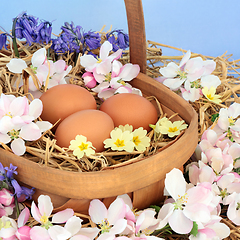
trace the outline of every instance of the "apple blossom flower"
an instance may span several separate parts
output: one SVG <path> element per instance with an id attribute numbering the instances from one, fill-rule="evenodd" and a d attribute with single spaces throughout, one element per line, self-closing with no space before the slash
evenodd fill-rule
<path id="1" fill-rule="evenodd" d="M 101 230 L 101 235 L 108 234 L 115 236 L 115 234 L 121 234 L 125 229 L 127 225 L 127 221 L 128 220 L 124 219 L 126 211 L 126 206 L 124 202 L 121 198 L 117 198 L 117 199 L 113 201 L 110 205 L 108 209 L 106 207 L 100 200 L 96 199 L 92 200 L 90 203 L 89 210 L 89 214 L 91 218 L 91 220 L 99 226 Z"/>
<path id="2" fill-rule="evenodd" d="M 5 239 L 15 239 L 15 235 L 17 228 L 17 223 L 12 218 L 4 216 L 3 215 L 0 219 L 0 238 Z"/>
<path id="3" fill-rule="evenodd" d="M 80 63 L 84 68 L 85 66 L 86 71 L 93 72 L 94 68 L 95 69 L 97 74 L 102 74 L 106 73 L 106 68 L 109 73 L 111 69 L 111 62 L 116 59 L 120 58 L 121 54 L 122 54 L 122 50 L 120 49 L 116 52 L 112 54 L 109 57 L 109 54 L 112 49 L 112 44 L 108 41 L 106 41 L 101 45 L 100 50 L 99 57 L 95 58 L 94 56 L 85 54 L 84 55 L 80 57 Z"/>
<path id="4" fill-rule="evenodd" d="M 72 209 L 66 209 L 62 211 L 56 213 L 52 216 L 52 220 L 50 221 L 49 219 L 53 209 L 53 206 L 50 197 L 46 195 L 40 195 L 38 198 L 38 208 L 36 205 L 33 200 L 31 207 L 31 212 L 34 219 L 42 225 L 40 226 L 34 226 L 30 231 L 31 240 L 32 239 L 40 239 L 39 236 L 41 236 L 41 239 L 51 239 L 53 235 L 55 237 L 52 239 L 57 239 L 55 235 L 62 235 L 62 239 L 67 239 L 71 237 L 72 233 L 65 228 L 61 226 L 55 226 L 52 224 L 58 224 L 65 223 L 72 217 L 74 213 Z M 79 229 L 79 226 L 73 226 L 76 227 L 76 233 Z"/>
<path id="5" fill-rule="evenodd" d="M 171 62 L 165 67 L 159 69 L 160 73 L 166 78 L 163 82 L 163 84 L 170 88 L 170 89 L 175 90 L 179 89 L 182 84 L 186 81 L 192 82 L 196 80 L 205 75 L 209 75 L 215 69 L 216 65 L 215 61 L 209 60 L 205 61 L 200 57 L 198 57 L 190 59 L 191 55 L 191 51 L 187 51 L 187 52 L 182 59 L 179 65 L 179 66 L 175 63 Z"/>
<path id="6" fill-rule="evenodd" d="M 232 194 L 227 197 L 226 202 L 227 203 L 229 204 L 228 208 L 227 213 L 228 218 L 235 224 L 238 226 L 240 226 L 240 193 L 233 192 Z"/>
<path id="7" fill-rule="evenodd" d="M 219 222 L 221 221 L 221 217 L 214 215 L 215 216 L 211 216 L 211 220 L 207 223 L 203 223 L 205 224 L 198 223 L 198 231 L 196 235 L 197 236 L 195 236 L 191 234 L 189 237 L 190 240 L 200 240 L 205 239 L 207 240 L 214 239 L 218 240 L 227 238 L 230 234 L 230 230 L 228 226 L 226 224 Z"/>
<path id="8" fill-rule="evenodd" d="M 65 76 L 71 71 L 72 67 L 73 66 L 67 66 L 65 61 L 63 60 L 59 60 L 55 62 L 51 61 L 52 60 L 47 60 L 46 52 L 46 48 L 41 48 L 35 52 L 32 56 L 31 61 L 32 65 L 30 66 L 34 72 L 37 78 L 38 82 L 38 86 L 36 86 L 36 84 L 32 78 L 32 76 L 29 77 L 29 89 L 30 93 L 32 93 L 35 98 L 39 98 L 42 92 L 36 91 L 46 85 L 47 79 L 49 79 L 49 81 L 46 87 L 50 88 L 56 85 L 60 84 L 64 84 L 66 83 Z M 14 58 L 6 65 L 11 72 L 16 73 L 22 73 L 22 70 L 28 67 L 26 63 L 23 59 L 16 59 Z M 24 83 L 22 82 L 21 82 L 20 86 Z"/>
<path id="9" fill-rule="evenodd" d="M 77 135 L 75 138 L 75 140 L 71 140 L 70 143 L 69 149 L 72 150 L 73 150 L 73 154 L 75 157 L 76 155 L 78 159 L 81 159 L 84 155 L 89 156 L 95 154 L 95 149 L 90 141 L 87 141 L 87 138 L 85 136 L 81 135 Z"/>
<path id="10" fill-rule="evenodd" d="M 212 86 L 209 90 L 208 87 L 204 87 L 202 90 L 203 95 L 210 101 L 215 103 L 218 104 L 222 102 L 221 99 L 218 99 L 222 97 L 218 95 L 216 93 L 216 88 Z"/>
<path id="11" fill-rule="evenodd" d="M 166 174 L 165 183 L 165 187 L 166 193 L 173 197 L 168 202 L 163 205 L 159 212 L 158 217 L 161 220 L 160 223 L 161 227 L 168 223 L 172 229 L 176 232 L 181 234 L 185 234 L 190 232 L 193 226 L 193 222 L 197 222 L 197 221 L 205 223 L 210 220 L 210 211 L 209 207 L 213 200 L 214 195 L 210 189 L 209 190 L 210 183 L 196 186 L 192 187 L 187 190 L 187 185 L 183 176 L 182 172 L 178 169 L 175 168 Z"/>
<path id="12" fill-rule="evenodd" d="M 189 81 L 185 81 L 184 85 L 184 89 L 183 87 L 180 87 L 181 93 L 182 93 L 182 97 L 187 101 L 195 102 L 195 101 L 199 99 L 202 94 L 202 90 L 199 88 L 192 87 L 190 82 Z"/>
<path id="13" fill-rule="evenodd" d="M 128 152 L 132 152 L 134 149 L 135 145 L 132 140 L 133 138 L 133 134 L 128 131 L 124 131 L 124 132 L 120 129 L 118 128 L 113 129 L 110 134 L 111 138 L 104 140 L 105 148 L 109 148 L 109 147 L 113 150 L 123 151 L 124 150 Z"/>
<path id="14" fill-rule="evenodd" d="M 29 104 L 26 97 L 16 97 L 13 95 L 6 95 L 2 93 L 0 100 L 0 142 L 5 144 L 10 143 L 11 148 L 13 152 L 17 155 L 22 155 L 26 152 L 25 141 L 34 141 L 40 138 L 43 132 L 51 128 L 52 124 L 46 121 L 40 121 L 32 122 L 41 115 L 42 109 L 43 108 L 41 100 L 35 99 Z"/>
<path id="15" fill-rule="evenodd" d="M 163 121 L 161 122 L 161 126 L 159 126 L 159 132 L 162 134 L 168 134 L 169 137 L 173 137 L 179 135 L 181 130 L 183 130 L 187 128 L 187 124 L 184 123 L 184 120 L 180 121 L 173 121 L 175 122 L 167 121 Z"/>

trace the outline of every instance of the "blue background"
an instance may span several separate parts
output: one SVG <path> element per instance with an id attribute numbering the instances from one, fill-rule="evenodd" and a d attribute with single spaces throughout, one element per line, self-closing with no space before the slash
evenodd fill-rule
<path id="1" fill-rule="evenodd" d="M 226 50 L 228 54 L 233 54 L 232 58 L 236 60 L 240 58 L 240 0 L 163 0 L 142 0 L 145 18 L 146 35 L 147 39 L 187 50 L 205 55 L 216 56 L 222 55 Z M 43 0 L 39 1 L 27 0 L 10 0 L 11 4 L 9 4 L 7 8 L 2 5 L 0 17 L 0 26 L 7 31 L 11 30 L 13 18 L 23 11 L 27 11 L 27 14 L 37 17 L 41 20 L 53 21 L 53 33 L 60 34 L 60 28 L 65 21 L 69 22 L 73 21 L 75 25 L 80 25 L 86 30 L 90 30 L 99 31 L 103 25 L 106 25 L 105 31 L 109 29 L 112 24 L 112 29 L 122 29 L 127 33 L 127 21 L 124 2 L 123 0 L 91 0 L 87 1 L 77 0 Z M 163 54 L 177 54 L 170 51 L 163 49 Z"/>

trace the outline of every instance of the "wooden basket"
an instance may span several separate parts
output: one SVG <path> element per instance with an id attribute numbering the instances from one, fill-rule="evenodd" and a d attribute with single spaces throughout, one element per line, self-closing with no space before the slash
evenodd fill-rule
<path id="1" fill-rule="evenodd" d="M 132 85 L 137 88 L 141 89 L 145 96 L 155 96 L 163 106 L 164 112 L 170 116 L 174 113 L 178 113 L 181 118 L 188 124 L 188 127 L 181 137 L 158 153 L 152 156 L 134 162 L 130 161 L 114 166 L 102 171 L 94 172 L 74 172 L 64 171 L 40 165 L 23 157 L 19 157 L 5 150 L 0 149 L 1 161 L 4 166 L 9 166 L 10 163 L 18 167 L 18 174 L 16 178 L 20 183 L 36 188 L 36 192 L 33 197 L 35 201 L 40 194 L 48 194 L 52 199 L 56 211 L 69 207 L 74 209 L 74 211 L 87 214 L 89 203 L 92 199 L 99 198 L 108 206 L 116 196 L 126 193 L 128 193 L 132 199 L 134 208 L 142 209 L 147 207 L 151 204 L 159 204 L 163 197 L 164 177 L 173 168 L 181 168 L 186 161 L 190 158 L 196 147 L 198 140 L 198 118 L 196 113 L 189 103 L 157 81 L 145 75 L 146 69 L 146 44 L 143 13 L 141 0 L 125 0 L 130 38 L 130 59 L 131 63 L 140 64 L 141 72 L 137 78 L 132 81 Z"/>

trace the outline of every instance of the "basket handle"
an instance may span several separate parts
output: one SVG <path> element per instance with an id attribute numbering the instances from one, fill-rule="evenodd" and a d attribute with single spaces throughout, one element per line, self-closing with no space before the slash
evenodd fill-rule
<path id="1" fill-rule="evenodd" d="M 133 64 L 138 64 L 140 67 L 140 71 L 145 74 L 146 72 L 146 60 L 147 62 L 146 53 L 146 44 L 145 27 L 144 16 L 143 12 L 142 1 L 140 0 L 124 0 L 125 2 L 126 11 L 127 15 L 128 25 L 130 52 L 130 62 Z"/>

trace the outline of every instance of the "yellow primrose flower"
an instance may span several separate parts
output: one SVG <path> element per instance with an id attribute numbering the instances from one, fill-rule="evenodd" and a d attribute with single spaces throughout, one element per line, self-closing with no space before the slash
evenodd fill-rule
<path id="1" fill-rule="evenodd" d="M 122 131 L 122 132 L 127 131 L 132 132 L 133 130 L 133 126 L 128 124 L 124 125 L 125 126 L 121 125 L 120 125 L 114 129 L 120 128 Z"/>
<path id="2" fill-rule="evenodd" d="M 87 141 L 87 138 L 85 136 L 81 135 L 77 135 L 75 139 L 76 140 L 71 140 L 70 143 L 69 149 L 72 150 L 73 150 L 73 155 L 77 157 L 79 159 L 81 159 L 84 155 L 89 156 L 95 154 L 95 149 L 90 141 Z"/>
<path id="3" fill-rule="evenodd" d="M 216 93 L 216 89 L 215 87 L 211 87 L 209 90 L 208 87 L 204 87 L 202 90 L 203 95 L 210 101 L 218 104 L 222 102 L 221 99 L 218 98 L 222 97 L 216 94 L 214 93 Z"/>
<path id="4" fill-rule="evenodd" d="M 141 151 L 145 151 L 148 146 L 149 148 L 150 144 L 150 139 L 147 135 L 146 137 L 147 131 L 148 130 L 144 130 L 143 127 L 141 127 L 139 128 L 134 130 L 132 134 L 133 134 L 133 138 L 132 140 L 135 145 L 136 150 Z"/>
<path id="5" fill-rule="evenodd" d="M 114 128 L 116 129 L 112 130 L 110 134 L 111 138 L 104 140 L 105 148 L 109 148 L 109 147 L 113 150 L 123 151 L 124 150 L 128 152 L 132 152 L 134 149 L 134 145 L 135 145 L 132 140 L 133 138 L 133 134 L 128 131 L 123 131 L 119 128 Z"/>
<path id="6" fill-rule="evenodd" d="M 159 133 L 160 133 L 160 126 L 163 126 L 165 122 L 172 122 L 166 117 L 162 117 L 164 118 L 159 119 L 156 124 L 156 125 L 149 126 L 152 127 L 154 130 L 154 132 Z"/>
<path id="7" fill-rule="evenodd" d="M 159 127 L 160 133 L 164 134 L 168 134 L 169 137 L 173 137 L 179 135 L 181 130 L 185 129 L 187 128 L 187 124 L 184 123 L 184 120 L 180 121 L 176 121 L 172 123 L 171 121 L 166 121 Z"/>

